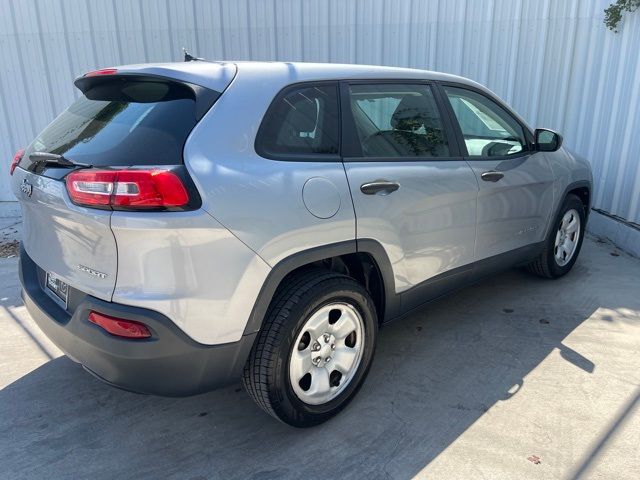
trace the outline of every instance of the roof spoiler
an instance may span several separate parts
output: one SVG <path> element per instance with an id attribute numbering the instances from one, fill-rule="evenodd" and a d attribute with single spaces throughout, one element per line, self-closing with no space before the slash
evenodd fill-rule
<path id="1" fill-rule="evenodd" d="M 196 103 L 196 120 L 200 120 L 206 113 L 220 96 L 222 93 L 196 84 L 160 75 L 135 72 L 118 71 L 116 68 L 108 68 L 89 72 L 77 78 L 73 83 L 77 88 L 84 93 L 96 86 L 105 83 L 117 81 L 157 82 L 164 83 L 170 83 L 182 85 L 188 88 L 193 92 Z"/>

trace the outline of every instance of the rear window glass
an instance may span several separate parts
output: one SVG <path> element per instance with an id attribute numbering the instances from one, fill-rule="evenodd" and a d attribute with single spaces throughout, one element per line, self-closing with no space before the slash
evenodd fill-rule
<path id="1" fill-rule="evenodd" d="M 27 150 L 20 165 L 24 168 L 30 167 L 29 154 L 37 151 L 59 154 L 72 161 L 100 166 L 151 165 L 173 165 L 183 163 L 182 152 L 187 137 L 197 122 L 194 93 L 188 88 L 178 84 L 149 81 L 128 81 L 123 79 L 97 85 L 86 92 L 39 134 Z"/>
<path id="2" fill-rule="evenodd" d="M 339 150 L 339 118 L 337 85 L 318 85 L 309 86 L 292 87 L 276 97 L 269 109 L 261 125 L 256 144 L 258 152 L 267 157 L 275 156 L 316 155 L 336 155 Z"/>

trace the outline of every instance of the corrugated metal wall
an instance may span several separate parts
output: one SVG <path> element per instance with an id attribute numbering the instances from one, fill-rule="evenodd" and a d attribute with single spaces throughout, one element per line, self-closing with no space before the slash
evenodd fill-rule
<path id="1" fill-rule="evenodd" d="M 532 125 L 557 129 L 564 133 L 566 145 L 592 161 L 596 183 L 595 206 L 640 224 L 640 11 L 628 16 L 619 35 L 608 31 L 602 23 L 603 10 L 611 0 L 185 0 L 0 0 L 0 156 L 8 161 L 16 148 L 25 144 L 75 98 L 71 79 L 87 70 L 118 64 L 180 60 L 182 46 L 207 59 L 244 59 L 366 63 L 424 68 L 464 75 L 485 84 L 515 107 Z M 0 200 L 12 200 L 6 175 L 0 177 Z"/>

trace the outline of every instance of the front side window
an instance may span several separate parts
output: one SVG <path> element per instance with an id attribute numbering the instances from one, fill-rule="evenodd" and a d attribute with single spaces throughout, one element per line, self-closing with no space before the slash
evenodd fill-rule
<path id="1" fill-rule="evenodd" d="M 521 125 L 499 105 L 485 96 L 466 89 L 451 87 L 445 87 L 445 91 L 460 127 L 469 156 L 474 157 L 486 157 L 505 156 L 517 154 L 527 149 L 527 143 Z"/>
<path id="2" fill-rule="evenodd" d="M 278 96 L 271 105 L 261 125 L 256 144 L 257 150 L 264 153 L 268 156 L 273 155 L 301 154 L 305 155 L 314 154 L 325 154 L 334 155 L 339 153 L 339 115 L 337 85 L 319 85 L 295 87 Z"/>
<path id="3" fill-rule="evenodd" d="M 445 130 L 430 86 L 418 84 L 366 84 L 364 85 L 350 85 L 350 104 L 363 157 L 449 157 L 449 148 Z"/>

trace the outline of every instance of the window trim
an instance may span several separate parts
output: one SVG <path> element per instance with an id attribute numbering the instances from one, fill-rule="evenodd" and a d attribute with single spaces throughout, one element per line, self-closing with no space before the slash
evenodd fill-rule
<path id="1" fill-rule="evenodd" d="M 457 134 L 452 124 L 449 112 L 444 105 L 435 81 L 423 79 L 389 78 L 379 79 L 369 78 L 367 79 L 348 79 L 340 81 L 340 90 L 342 125 L 342 148 L 343 162 L 384 162 L 388 163 L 413 162 L 428 162 L 459 161 L 463 158 Z M 414 156 L 407 157 L 401 156 L 395 157 L 363 157 L 361 144 L 357 132 L 350 104 L 350 95 L 349 86 L 354 85 L 366 85 L 368 84 L 399 84 L 424 85 L 430 88 L 443 124 L 443 128 L 447 137 L 449 149 L 449 156 L 445 157 L 425 156 L 418 157 Z"/>
<path id="2" fill-rule="evenodd" d="M 307 81 L 288 84 L 279 90 L 270 103 L 261 120 L 254 142 L 254 150 L 258 156 L 269 160 L 286 161 L 327 162 L 335 163 L 342 161 L 342 111 L 342 107 L 340 86 L 338 80 L 327 80 L 323 81 Z M 264 134 L 264 128 L 265 121 L 276 107 L 277 102 L 290 93 L 295 90 L 319 86 L 331 86 L 336 88 L 336 97 L 338 113 L 338 153 L 334 154 L 318 153 L 279 153 L 271 152 L 265 148 L 264 142 L 261 141 Z"/>
<path id="3" fill-rule="evenodd" d="M 520 120 L 515 112 L 499 98 L 471 85 L 447 81 L 436 81 L 437 89 L 439 90 L 444 107 L 447 111 L 451 121 L 459 146 L 462 155 L 465 160 L 470 161 L 505 160 L 521 158 L 535 153 L 533 132 Z M 527 148 L 521 151 L 511 155 L 490 156 L 470 156 L 468 152 L 462 131 L 452 106 L 448 99 L 446 91 L 446 87 L 451 87 L 472 92 L 482 96 L 496 104 L 521 127 L 525 138 Z"/>

